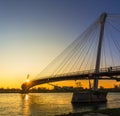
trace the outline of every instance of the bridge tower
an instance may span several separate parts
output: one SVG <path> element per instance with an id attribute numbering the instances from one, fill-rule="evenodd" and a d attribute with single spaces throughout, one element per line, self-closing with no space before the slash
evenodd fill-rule
<path id="1" fill-rule="evenodd" d="M 97 91 L 98 89 L 98 82 L 99 76 L 95 76 L 94 81 L 93 91 L 84 92 L 80 93 L 82 92 L 74 92 L 73 94 L 72 101 L 70 102 L 75 103 L 94 103 L 105 102 L 107 101 L 106 96 L 107 96 L 107 92 L 105 91 Z M 100 69 L 100 65 L 101 53 L 103 38 L 104 32 L 104 27 L 107 15 L 108 14 L 105 13 L 101 14 L 101 15 L 99 19 L 100 27 L 99 41 L 98 44 L 97 53 L 96 62 L 95 69 L 95 73 L 98 74 Z"/>
<path id="2" fill-rule="evenodd" d="M 108 14 L 105 13 L 101 14 L 99 21 L 100 25 L 101 25 L 100 30 L 100 32 L 99 39 L 97 53 L 96 64 L 95 69 L 95 73 L 99 73 L 100 66 L 101 52 L 102 44 L 104 32 L 104 27 L 107 15 Z M 98 88 L 98 80 L 99 76 L 96 76 L 94 80 L 94 86 L 93 90 L 95 90 L 95 92 Z"/>

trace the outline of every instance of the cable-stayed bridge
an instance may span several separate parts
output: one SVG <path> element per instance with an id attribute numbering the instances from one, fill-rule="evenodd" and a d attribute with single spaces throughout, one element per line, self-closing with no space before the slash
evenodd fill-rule
<path id="1" fill-rule="evenodd" d="M 77 80 L 82 79 L 80 80 L 87 79 L 94 79 L 94 89 L 96 90 L 98 87 L 98 80 L 101 79 L 114 79 L 118 81 L 120 80 L 120 15 L 115 15 L 103 13 L 96 21 L 92 24 L 76 39 L 56 58 L 36 77 L 35 76 L 35 80 L 32 80 L 28 83 L 26 82 L 22 84 L 22 88 L 24 92 L 28 90 L 32 87 L 41 84 L 59 81 L 68 80 Z"/>

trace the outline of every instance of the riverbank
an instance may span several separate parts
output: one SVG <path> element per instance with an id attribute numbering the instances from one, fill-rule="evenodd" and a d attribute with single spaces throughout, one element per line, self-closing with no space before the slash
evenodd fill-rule
<path id="1" fill-rule="evenodd" d="M 39 88 L 33 88 L 28 91 L 28 93 L 74 93 L 72 92 L 77 91 L 84 92 L 82 91 L 86 92 L 84 91 L 89 91 L 89 89 L 88 89 L 74 88 L 73 90 L 69 90 L 61 88 L 62 89 L 56 90 L 54 89 L 50 90 L 45 88 L 41 88 L 37 87 Z M 0 93 L 21 93 L 22 89 L 18 88 L 0 88 Z M 105 91 L 110 92 L 120 92 L 120 86 L 119 88 L 115 87 L 117 88 L 104 89 Z"/>
<path id="2" fill-rule="evenodd" d="M 114 108 L 112 109 L 108 109 L 98 110 L 85 112 L 79 113 L 70 113 L 66 114 L 56 115 L 57 116 L 120 116 L 120 108 Z"/>

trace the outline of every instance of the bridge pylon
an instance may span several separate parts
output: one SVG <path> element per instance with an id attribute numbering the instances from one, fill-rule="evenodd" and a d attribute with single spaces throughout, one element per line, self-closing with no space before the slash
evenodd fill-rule
<path id="1" fill-rule="evenodd" d="M 101 51 L 102 46 L 104 31 L 104 27 L 107 16 L 107 13 L 102 13 L 104 14 L 101 14 L 99 21 L 99 22 L 101 25 L 100 32 L 98 45 L 97 54 L 96 60 L 95 73 L 99 73 L 100 67 Z M 100 77 L 96 76 L 94 80 L 94 88 L 92 89 L 97 90 L 98 88 L 98 78 Z"/>

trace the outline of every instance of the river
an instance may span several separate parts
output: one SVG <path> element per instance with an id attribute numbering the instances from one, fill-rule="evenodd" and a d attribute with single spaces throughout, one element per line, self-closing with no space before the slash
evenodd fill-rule
<path id="1" fill-rule="evenodd" d="M 8 94 L 4 93 L 0 93 L 0 116 L 52 116 L 56 115 L 61 114 L 72 112 L 80 112 L 92 110 L 98 109 L 113 108 L 120 108 L 120 93 L 108 93 L 107 97 L 108 101 L 106 104 L 92 105 L 91 106 L 85 105 L 80 106 L 72 105 L 71 103 L 72 93 L 31 93 L 27 94 L 11 93 Z"/>

